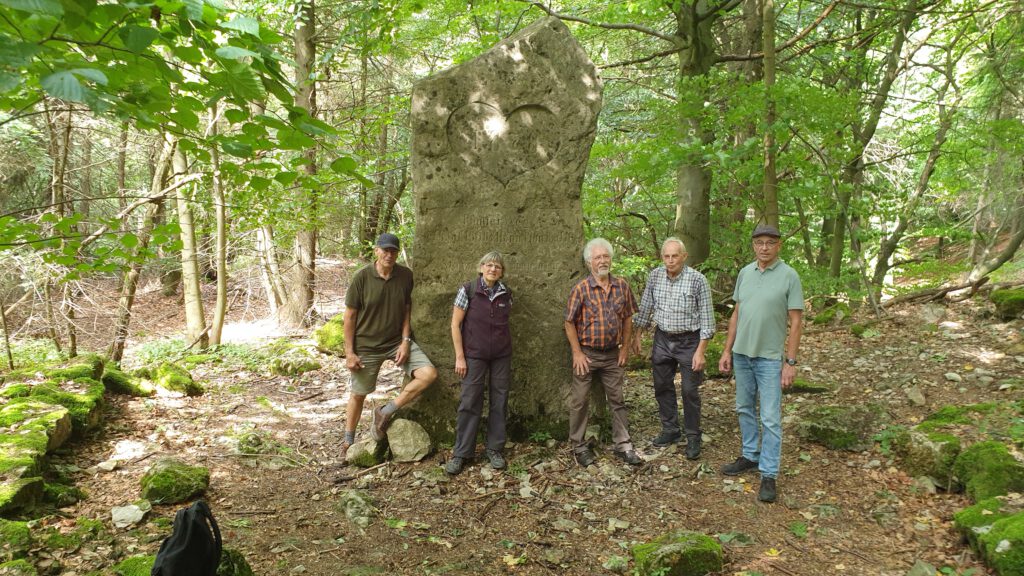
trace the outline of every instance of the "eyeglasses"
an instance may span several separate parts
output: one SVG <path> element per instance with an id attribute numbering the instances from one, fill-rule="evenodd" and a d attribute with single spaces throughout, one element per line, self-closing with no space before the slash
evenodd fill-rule
<path id="1" fill-rule="evenodd" d="M 504 269 L 502 265 L 495 262 L 490 262 L 483 264 L 484 269 L 485 268 L 491 268 L 499 270 L 500 270 Z"/>
<path id="2" fill-rule="evenodd" d="M 780 243 L 776 240 L 769 241 L 756 241 L 753 243 L 754 247 L 759 249 L 764 248 L 768 248 L 777 246 Z"/>

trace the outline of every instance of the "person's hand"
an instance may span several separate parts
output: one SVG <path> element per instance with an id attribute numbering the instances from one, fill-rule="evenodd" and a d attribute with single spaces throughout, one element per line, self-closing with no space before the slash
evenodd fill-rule
<path id="1" fill-rule="evenodd" d="M 731 352 L 724 350 L 719 360 L 719 370 L 722 372 L 727 373 L 731 371 L 732 365 Z"/>
<path id="2" fill-rule="evenodd" d="M 408 360 L 410 354 L 411 344 L 410 340 L 403 340 L 401 344 L 399 345 L 394 361 L 396 365 L 401 366 Z"/>
<path id="3" fill-rule="evenodd" d="M 357 371 L 362 368 L 363 368 L 363 364 L 360 358 L 357 354 L 354 353 L 346 355 L 346 367 L 351 371 Z"/>
<path id="4" fill-rule="evenodd" d="M 705 367 L 706 363 L 705 356 L 703 352 L 695 352 L 692 358 L 691 368 L 693 372 L 698 372 L 702 371 Z"/>
<path id="5" fill-rule="evenodd" d="M 464 378 L 468 371 L 467 364 L 464 358 L 457 358 L 455 365 L 455 372 L 460 378 Z"/>
<path id="6" fill-rule="evenodd" d="M 783 389 L 789 388 L 795 380 L 796 372 L 796 367 L 785 363 L 783 363 L 781 378 L 781 384 Z"/>
<path id="7" fill-rule="evenodd" d="M 573 368 L 575 374 L 581 376 L 586 375 L 589 371 L 589 360 L 583 352 L 579 351 L 580 352 L 573 352 Z"/>
<path id="8" fill-rule="evenodd" d="M 625 366 L 628 360 L 630 347 L 627 343 L 619 347 L 618 364 L 620 367 Z"/>
<path id="9" fill-rule="evenodd" d="M 631 343 L 632 349 L 632 353 L 636 354 L 638 355 L 642 353 L 642 340 L 639 332 L 634 335 L 633 342 Z"/>

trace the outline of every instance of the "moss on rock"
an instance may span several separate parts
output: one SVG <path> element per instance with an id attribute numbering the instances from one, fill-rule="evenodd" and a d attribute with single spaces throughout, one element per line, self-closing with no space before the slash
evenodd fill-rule
<path id="1" fill-rule="evenodd" d="M 21 477 L 0 483 L 0 515 L 17 510 L 23 510 L 33 507 L 40 498 L 43 492 L 44 482 L 42 477 Z"/>
<path id="2" fill-rule="evenodd" d="M 1017 318 L 1024 314 L 1024 288 L 1017 288 L 1013 289 L 1008 289 L 996 290 L 991 293 L 990 299 L 995 305 L 997 316 L 1003 320 L 1012 320 Z"/>
<path id="3" fill-rule="evenodd" d="M 321 369 L 321 364 L 311 353 L 304 349 L 300 348 L 292 348 L 272 358 L 270 366 L 272 373 L 277 375 L 292 376 L 298 376 L 310 371 Z"/>
<path id="4" fill-rule="evenodd" d="M 53 450 L 59 447 L 70 437 L 72 430 L 72 424 L 69 410 L 63 406 L 53 404 L 34 399 L 22 398 L 11 402 L 0 409 L 0 429 L 8 429 L 17 436 L 27 435 L 31 432 L 40 432 L 46 437 L 45 450 Z M 0 446 L 9 442 L 17 442 L 17 438 L 10 438 L 4 439 L 0 433 Z M 31 436 L 21 440 L 36 442 L 39 438 Z"/>
<path id="5" fill-rule="evenodd" d="M 1005 445 L 996 441 L 978 442 L 965 450 L 955 460 L 953 471 L 957 479 L 963 484 L 968 495 L 976 502 L 1013 492 L 1024 492 L 1024 466 L 1011 455 Z"/>
<path id="6" fill-rule="evenodd" d="M 966 405 L 948 405 L 941 408 L 927 417 L 915 427 L 919 430 L 927 432 L 960 425 L 968 425 L 977 424 L 982 416 L 992 413 L 1000 407 L 997 402 Z"/>
<path id="7" fill-rule="evenodd" d="M 51 379 L 55 379 L 76 380 L 82 378 L 89 378 L 93 380 L 100 380 L 104 370 L 105 361 L 99 355 L 90 353 L 77 356 L 63 363 L 57 367 L 45 370 L 46 376 Z"/>
<path id="8" fill-rule="evenodd" d="M 0 517 L 0 561 L 9 561 L 25 557 L 32 545 L 32 540 L 30 530 L 25 522 L 18 522 L 5 520 Z"/>
<path id="9" fill-rule="evenodd" d="M 151 469 L 141 478 L 142 497 L 153 502 L 166 504 L 182 502 L 205 491 L 209 484 L 209 470 L 204 467 L 194 467 L 173 459 L 163 459 L 154 464 Z"/>
<path id="10" fill-rule="evenodd" d="M 58 483 L 47 482 L 44 487 L 43 497 L 48 502 L 59 508 L 70 506 L 86 498 L 86 493 L 76 486 Z"/>
<path id="11" fill-rule="evenodd" d="M 198 396 L 203 394 L 204 390 L 202 386 L 194 381 L 190 373 L 179 365 L 169 362 L 165 362 L 156 367 L 152 372 L 152 377 L 156 384 L 164 389 L 183 393 L 189 396 Z"/>
<path id="12" fill-rule="evenodd" d="M 344 322 L 342 313 L 333 317 L 327 322 L 314 331 L 313 336 L 318 350 L 322 352 L 339 356 L 345 356 L 344 341 Z"/>
<path id="13" fill-rule="evenodd" d="M 812 441 L 836 450 L 863 450 L 872 445 L 872 439 L 882 424 L 888 422 L 888 415 L 881 406 L 874 404 L 849 406 L 820 406 L 811 408 L 802 414 L 797 430 L 799 435 L 806 440 Z"/>
<path id="14" fill-rule="evenodd" d="M 925 476 L 931 477 L 941 486 L 949 488 L 954 487 L 953 465 L 961 450 L 960 439 L 950 434 L 935 432 L 928 433 L 917 430 L 912 430 L 896 436 L 893 443 L 893 449 L 902 462 L 901 468 L 912 477 Z"/>
<path id="15" fill-rule="evenodd" d="M 849 307 L 846 303 L 840 302 L 826 308 L 820 313 L 812 317 L 811 323 L 815 325 L 823 325 L 831 323 L 834 321 L 840 322 L 845 318 L 849 317 L 850 313 Z"/>
<path id="16" fill-rule="evenodd" d="M 674 531 L 651 542 L 636 545 L 631 550 L 636 566 L 636 574 L 640 576 L 701 576 L 720 571 L 723 566 L 723 554 L 721 546 L 717 541 L 703 534 L 689 531 Z"/>
<path id="17" fill-rule="evenodd" d="M 149 576 L 156 559 L 155 555 L 139 555 L 126 558 L 111 568 L 116 576 Z"/>
<path id="18" fill-rule="evenodd" d="M 705 353 L 705 376 L 709 378 L 716 378 L 723 375 L 718 368 L 719 361 L 724 350 L 724 346 L 726 337 L 726 333 L 718 332 L 708 343 Z"/>
<path id="19" fill-rule="evenodd" d="M 148 382 L 114 368 L 107 368 L 102 376 L 102 381 L 106 389 L 111 393 L 128 395 L 138 397 L 142 397 L 151 396 L 155 391 Z"/>
<path id="20" fill-rule="evenodd" d="M 102 382 L 89 378 L 81 378 L 61 383 L 52 380 L 32 387 L 30 398 L 64 406 L 68 409 L 72 425 L 72 434 L 79 436 L 95 428 L 102 422 L 103 394 L 105 389 Z"/>
<path id="21" fill-rule="evenodd" d="M 6 562 L 0 564 L 0 576 L 38 576 L 38 573 L 36 569 L 31 563 L 24 559 L 19 559 Z"/>
<path id="22" fill-rule="evenodd" d="M 814 383 L 802 378 L 796 378 L 793 383 L 789 388 L 783 389 L 783 394 L 816 394 L 830 392 L 832 391 L 832 387 L 826 384 Z"/>
<path id="23" fill-rule="evenodd" d="M 973 547 L 978 548 L 978 535 L 990 531 L 992 524 L 996 521 L 1020 512 L 1022 508 L 1021 503 L 1009 500 L 1003 497 L 996 497 L 983 500 L 954 514 L 954 525 L 964 536 Z"/>
<path id="24" fill-rule="evenodd" d="M 254 572 L 242 553 L 234 549 L 224 547 L 216 573 L 217 576 L 254 576 Z"/>

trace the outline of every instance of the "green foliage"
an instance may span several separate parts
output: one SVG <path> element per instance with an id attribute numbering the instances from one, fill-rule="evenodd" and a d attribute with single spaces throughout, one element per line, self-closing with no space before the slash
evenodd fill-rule
<path id="1" fill-rule="evenodd" d="M 37 365 L 42 364 L 48 364 L 61 359 L 62 355 L 55 347 L 52 340 L 36 339 L 17 339 L 11 341 L 11 351 L 14 361 L 16 367 Z"/>

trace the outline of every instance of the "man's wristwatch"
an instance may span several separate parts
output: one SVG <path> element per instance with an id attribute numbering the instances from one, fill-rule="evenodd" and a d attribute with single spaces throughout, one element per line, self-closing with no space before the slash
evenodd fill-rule
<path id="1" fill-rule="evenodd" d="M 410 337 L 403 337 L 402 341 L 405 342 L 412 342 L 412 338 Z"/>
<path id="2" fill-rule="evenodd" d="M 795 366 L 799 363 L 798 362 L 796 358 L 786 358 L 785 361 L 789 366 Z"/>

